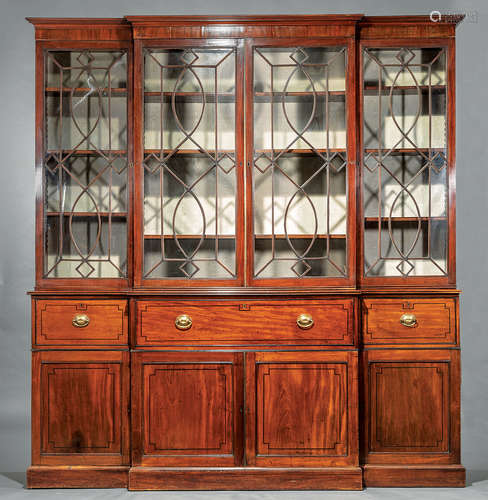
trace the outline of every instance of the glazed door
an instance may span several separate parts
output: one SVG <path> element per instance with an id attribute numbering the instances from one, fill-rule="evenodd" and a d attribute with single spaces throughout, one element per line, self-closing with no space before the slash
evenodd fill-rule
<path id="1" fill-rule="evenodd" d="M 246 460 L 248 465 L 260 467 L 301 467 L 358 465 L 357 366 L 357 352 L 334 352 L 290 352 L 246 353 Z"/>
<path id="2" fill-rule="evenodd" d="M 235 286 L 241 284 L 243 279 L 243 166 L 242 159 L 243 137 L 243 66 L 241 45 L 234 40 L 201 41 L 145 46 L 136 41 L 136 157 L 141 160 L 136 187 L 137 207 L 143 207 L 143 215 L 137 218 L 136 234 L 139 239 L 136 251 L 143 254 L 135 260 L 143 264 L 136 280 L 146 286 L 203 286 L 207 285 Z"/>
<path id="3" fill-rule="evenodd" d="M 246 52 L 247 97 L 247 157 L 248 281 L 255 286 L 314 286 L 353 284 L 354 278 L 355 233 L 354 229 L 355 207 L 355 53 L 353 40 L 342 39 L 292 42 L 249 43 Z"/>
<path id="4" fill-rule="evenodd" d="M 133 465 L 156 466 L 236 466 L 242 464 L 242 440 L 243 384 L 242 353 L 152 352 L 132 353 L 132 397 Z"/>
<path id="5" fill-rule="evenodd" d="M 453 40 L 448 44 L 431 41 L 419 46 L 399 45 L 393 47 L 383 41 L 369 42 L 361 47 L 362 153 L 362 256 L 362 274 L 364 284 L 377 284 L 381 282 L 402 285 L 420 283 L 441 286 L 455 283 L 454 252 L 454 163 L 454 120 L 453 113 L 454 83 Z"/>
<path id="6" fill-rule="evenodd" d="M 129 356 L 128 352 L 62 351 L 43 351 L 33 353 L 32 402 L 32 465 L 124 465 L 130 463 L 129 416 Z"/>
<path id="7" fill-rule="evenodd" d="M 37 167 L 42 180 L 42 187 L 38 193 L 37 260 L 37 283 L 41 286 L 94 286 L 117 287 L 127 286 L 131 271 L 129 264 L 131 257 L 128 243 L 129 197 L 130 122 L 128 114 L 132 82 L 130 76 L 131 49 L 128 44 L 106 42 L 91 48 L 84 45 L 76 49 L 76 42 L 65 48 L 61 43 L 54 48 L 38 46 L 38 64 L 44 76 L 37 79 Z"/>

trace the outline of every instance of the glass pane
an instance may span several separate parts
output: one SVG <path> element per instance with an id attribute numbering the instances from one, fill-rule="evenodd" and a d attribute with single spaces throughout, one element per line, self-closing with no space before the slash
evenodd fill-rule
<path id="1" fill-rule="evenodd" d="M 125 51 L 49 51 L 46 55 L 44 187 L 45 186 L 45 248 L 44 277 L 51 278 L 123 278 L 127 276 L 127 69 L 127 57 Z"/>
<path id="2" fill-rule="evenodd" d="M 365 271 L 365 276 L 447 276 L 448 214 L 447 163 L 446 101 L 447 97 L 445 49 L 439 48 L 417 49 L 404 48 L 386 49 L 368 49 L 363 52 L 364 87 L 363 164 Z"/>
<path id="3" fill-rule="evenodd" d="M 345 80 L 346 49 L 342 47 L 307 48 L 256 48 L 254 52 L 254 157 L 253 180 L 254 240 L 254 278 L 347 277 L 346 255 L 347 199 L 346 111 Z"/>
<path id="4" fill-rule="evenodd" d="M 144 278 L 202 279 L 231 279 L 236 277 L 236 241 L 235 94 L 235 48 L 196 48 L 192 49 L 147 49 L 144 55 L 145 81 L 144 114 Z"/>

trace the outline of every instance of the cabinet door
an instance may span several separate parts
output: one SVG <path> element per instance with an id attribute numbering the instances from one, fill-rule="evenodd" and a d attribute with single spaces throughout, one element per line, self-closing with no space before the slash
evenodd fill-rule
<path id="1" fill-rule="evenodd" d="M 132 405 L 133 465 L 164 466 L 230 466 L 242 464 L 242 425 L 243 397 L 242 354 L 230 353 L 159 352 L 133 353 Z"/>
<path id="2" fill-rule="evenodd" d="M 459 443 L 460 379 L 459 350 L 392 350 L 364 351 L 363 376 L 362 378 L 365 419 L 363 433 L 363 461 L 370 464 L 446 464 L 459 463 Z"/>
<path id="3" fill-rule="evenodd" d="M 42 197 L 38 197 L 38 281 L 48 286 L 75 280 L 84 285 L 105 286 L 127 286 L 130 257 L 128 253 L 129 181 L 129 129 L 128 110 L 131 91 L 129 45 L 106 42 L 107 49 L 85 47 L 69 50 L 61 48 L 45 50 L 39 64 L 45 76 L 39 76 L 38 91 L 40 139 L 38 140 L 39 164 L 42 171 Z"/>
<path id="4" fill-rule="evenodd" d="M 142 163 L 136 174 L 142 178 L 136 183 L 137 207 L 143 207 L 143 214 L 136 222 L 142 248 L 142 268 L 137 274 L 137 279 L 148 286 L 173 285 L 199 286 L 212 285 L 233 286 L 242 283 L 243 257 L 243 170 L 242 159 L 243 137 L 242 52 L 237 41 L 207 41 L 202 45 L 189 45 L 183 42 L 177 46 L 138 46 L 136 50 L 136 87 L 140 86 L 143 102 L 136 101 L 136 114 L 144 117 L 136 131 L 142 140 L 136 142 L 136 156 Z"/>
<path id="5" fill-rule="evenodd" d="M 300 286 L 351 284 L 354 278 L 355 231 L 353 226 L 355 209 L 354 195 L 355 129 L 355 50 L 353 40 L 342 39 L 331 46 L 324 45 L 324 41 L 297 46 L 285 42 L 271 46 L 249 44 L 248 51 L 247 107 L 246 114 L 249 120 L 247 129 L 248 185 L 248 232 L 249 280 L 256 286 L 274 286 L 281 284 Z"/>
<path id="6" fill-rule="evenodd" d="M 130 449 L 128 419 L 129 389 L 129 354 L 125 352 L 63 351 L 33 352 L 32 407 L 32 465 L 120 465 L 129 464 L 129 453 Z"/>
<path id="7" fill-rule="evenodd" d="M 440 286 L 455 283 L 454 252 L 454 148 L 454 62 L 453 58 L 454 40 L 440 44 L 384 46 L 384 41 L 376 46 L 374 41 L 369 41 L 361 46 L 362 154 L 362 208 L 363 212 L 362 235 L 362 275 L 365 284 L 377 284 L 381 281 L 400 285 L 420 283 Z"/>
<path id="8" fill-rule="evenodd" d="M 310 352 L 252 353 L 246 354 L 246 457 L 248 465 L 293 467 L 298 466 L 335 466 L 358 465 L 357 402 L 357 352 Z"/>

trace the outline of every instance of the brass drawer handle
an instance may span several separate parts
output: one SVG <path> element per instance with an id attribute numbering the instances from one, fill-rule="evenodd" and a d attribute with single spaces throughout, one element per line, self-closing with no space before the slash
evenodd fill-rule
<path id="1" fill-rule="evenodd" d="M 187 330 L 191 328 L 192 326 L 192 320 L 190 316 L 185 314 L 181 315 L 179 315 L 175 320 L 175 325 L 177 329 L 182 330 Z"/>
<path id="2" fill-rule="evenodd" d="M 314 325 L 314 321 L 311 315 L 309 314 L 304 313 L 299 315 L 296 321 L 299 328 L 304 329 L 310 329 Z"/>
<path id="3" fill-rule="evenodd" d="M 417 323 L 417 319 L 415 315 L 407 313 L 408 314 L 403 314 L 400 319 L 400 323 L 404 326 L 409 327 L 414 327 Z"/>
<path id="4" fill-rule="evenodd" d="M 82 328 L 86 327 L 90 323 L 90 319 L 88 315 L 84 314 L 77 314 L 73 317 L 72 321 L 72 325 L 75 327 Z"/>

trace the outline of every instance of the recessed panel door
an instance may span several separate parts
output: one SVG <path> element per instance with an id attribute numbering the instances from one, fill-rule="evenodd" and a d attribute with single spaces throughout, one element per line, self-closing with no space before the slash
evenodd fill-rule
<path id="1" fill-rule="evenodd" d="M 301 353 L 284 352 L 280 353 L 247 353 L 246 372 L 246 456 L 248 464 L 258 466 L 341 466 L 358 464 L 357 422 L 357 352 L 315 352 Z"/>
<path id="2" fill-rule="evenodd" d="M 242 376 L 242 354 L 226 353 L 147 353 L 133 353 L 133 379 L 132 390 L 133 412 L 133 461 L 134 465 L 163 466 L 231 466 L 241 464 L 243 431 L 241 426 L 243 385 Z"/>
<path id="3" fill-rule="evenodd" d="M 129 403 L 129 365 L 127 352 L 63 351 L 45 351 L 33 353 L 33 374 L 32 435 L 33 465 L 120 465 L 129 464 L 129 452 L 130 448 L 128 407 Z"/>

